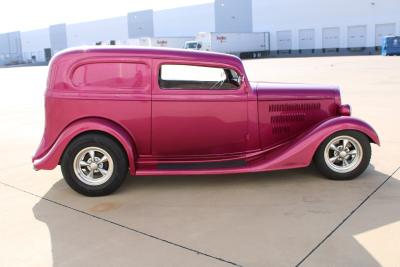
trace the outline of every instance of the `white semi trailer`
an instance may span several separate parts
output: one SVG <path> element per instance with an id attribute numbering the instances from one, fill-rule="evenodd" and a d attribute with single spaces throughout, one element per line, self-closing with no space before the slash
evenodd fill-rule
<path id="1" fill-rule="evenodd" d="M 127 45 L 132 46 L 155 47 L 180 48 L 184 48 L 186 41 L 193 40 L 194 37 L 141 37 L 139 38 L 133 38 L 124 40 L 110 41 L 100 42 L 97 44 L 102 45 L 123 45 L 121 46 Z"/>
<path id="2" fill-rule="evenodd" d="M 228 33 L 206 32 L 201 32 L 196 35 L 195 40 L 187 41 L 185 44 L 185 49 L 201 50 L 210 51 L 233 54 L 243 57 L 248 57 L 253 58 L 266 56 L 270 49 L 270 40 L 268 32 L 237 33 Z"/>
<path id="3" fill-rule="evenodd" d="M 143 38 L 139 38 L 139 45 L 141 46 L 158 47 L 179 48 L 183 48 L 185 44 L 185 42 L 193 39 L 193 37 L 141 37 Z"/>

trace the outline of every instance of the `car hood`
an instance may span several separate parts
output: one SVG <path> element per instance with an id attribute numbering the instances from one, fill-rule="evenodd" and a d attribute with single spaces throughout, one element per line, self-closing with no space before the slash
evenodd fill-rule
<path id="1" fill-rule="evenodd" d="M 256 92 L 258 100 L 285 100 L 308 99 L 335 99 L 335 102 L 340 103 L 340 91 L 338 86 L 321 85 L 307 84 L 283 83 L 275 83 L 255 82 L 251 84 L 251 88 Z"/>

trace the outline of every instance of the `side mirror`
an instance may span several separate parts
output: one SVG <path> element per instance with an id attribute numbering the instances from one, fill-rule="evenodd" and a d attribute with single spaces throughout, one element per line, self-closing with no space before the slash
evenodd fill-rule
<path id="1" fill-rule="evenodd" d="M 202 46 L 199 42 L 197 45 L 197 49 L 201 49 Z"/>

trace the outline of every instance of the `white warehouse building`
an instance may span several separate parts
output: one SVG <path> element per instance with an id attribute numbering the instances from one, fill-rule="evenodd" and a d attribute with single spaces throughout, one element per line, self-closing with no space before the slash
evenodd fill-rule
<path id="1" fill-rule="evenodd" d="M 332 1 L 328 0 L 285 1 L 279 0 L 252 0 L 253 20 L 253 31 L 270 31 L 272 51 L 286 51 L 291 50 L 295 52 L 300 50 L 307 51 L 338 52 L 365 49 L 371 52 L 380 45 L 382 36 L 389 35 L 395 35 L 400 33 L 400 0 L 355 0 L 351 1 L 341 0 Z"/>
<path id="2" fill-rule="evenodd" d="M 92 45 L 99 42 L 112 40 L 121 41 L 132 38 L 147 37 L 193 37 L 200 32 L 240 33 L 247 32 L 269 32 L 269 56 L 312 55 L 364 54 L 378 54 L 382 36 L 391 35 L 400 35 L 400 0 L 355 0 L 351 1 L 341 0 L 305 0 L 301 1 L 285 0 L 216 0 L 209 3 L 163 10 L 155 10 L 129 11 L 123 16 L 73 24 L 62 24 L 52 25 L 48 28 L 24 32 L 0 33 L 0 64 L 19 61 L 32 62 L 45 62 L 58 51 L 70 47 L 84 45 Z"/>
<path id="3" fill-rule="evenodd" d="M 21 36 L 22 52 L 23 60 L 27 62 L 42 62 L 46 61 L 45 49 L 50 48 L 51 46 L 50 41 L 49 28 L 40 29 L 31 31 L 21 32 Z"/>

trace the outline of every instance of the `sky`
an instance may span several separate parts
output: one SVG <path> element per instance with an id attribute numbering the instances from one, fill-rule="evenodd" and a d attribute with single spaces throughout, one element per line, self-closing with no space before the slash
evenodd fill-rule
<path id="1" fill-rule="evenodd" d="M 213 2 L 213 0 L 121 0 L 101 1 L 79 0 L 40 0 L 34 1 L 30 0 L 4 0 L 2 3 L 0 18 L 0 33 L 15 31 L 27 31 L 36 29 L 45 28 L 52 24 L 63 23 L 67 24 L 108 18 L 125 15 L 129 12 L 150 9 L 158 10 Z"/>

